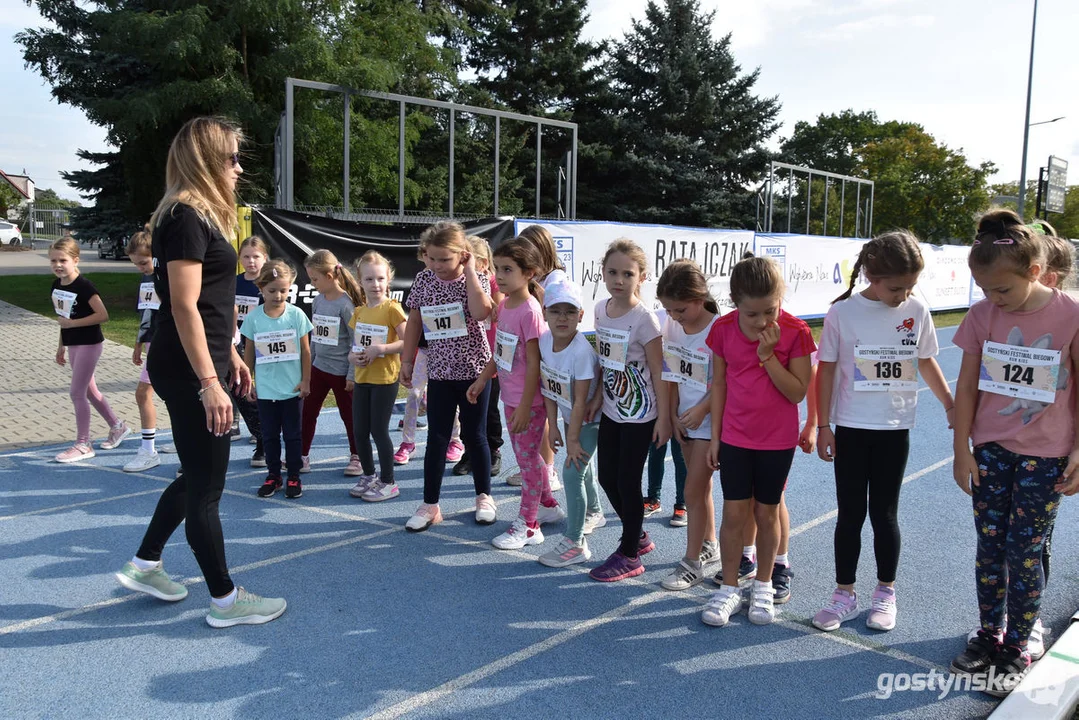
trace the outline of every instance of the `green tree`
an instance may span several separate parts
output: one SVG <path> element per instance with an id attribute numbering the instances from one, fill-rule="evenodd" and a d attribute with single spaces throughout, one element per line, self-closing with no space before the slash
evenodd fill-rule
<path id="1" fill-rule="evenodd" d="M 373 90 L 428 92 L 445 83 L 444 52 L 428 41 L 429 22 L 416 4 L 385 0 L 371 0 L 361 5 L 329 0 L 37 0 L 39 12 L 56 27 L 24 30 L 16 36 L 27 62 L 52 86 L 55 99 L 82 109 L 91 121 L 105 128 L 111 152 L 80 154 L 99 168 L 65 174 L 70 183 L 95 200 L 95 209 L 79 214 L 77 223 L 96 223 L 95 234 L 126 232 L 145 220 L 162 194 L 167 146 L 184 121 L 199 114 L 229 115 L 242 125 L 249 140 L 244 149 L 245 176 L 240 195 L 248 202 L 272 198 L 273 138 L 284 102 L 284 79 L 289 76 L 320 80 Z M 297 93 L 296 182 L 299 202 L 323 202 L 334 197 L 326 188 L 340 187 L 342 107 L 339 98 L 326 99 L 311 91 Z M 365 126 L 362 118 L 355 118 L 358 129 L 352 156 L 357 200 L 387 196 L 390 174 L 395 178 L 396 153 L 384 150 L 390 124 L 396 141 L 396 123 L 385 119 Z"/>
<path id="2" fill-rule="evenodd" d="M 10 211 L 17 207 L 24 198 L 12 187 L 5 181 L 0 181 L 0 220 L 6 220 Z"/>
<path id="3" fill-rule="evenodd" d="M 780 106 L 776 98 L 760 98 L 753 93 L 759 72 L 742 73 L 730 50 L 731 35 L 715 40 L 711 31 L 714 13 L 701 13 L 697 0 L 667 0 L 661 5 L 649 1 L 643 21 L 633 20 L 632 28 L 622 40 L 614 42 L 607 70 L 611 84 L 613 115 L 609 133 L 611 140 L 609 153 L 595 159 L 598 170 L 593 178 L 591 213 L 614 220 L 656 222 L 703 226 L 744 227 L 753 215 L 745 188 L 760 180 L 770 155 L 763 145 L 778 127 L 776 117 Z"/>

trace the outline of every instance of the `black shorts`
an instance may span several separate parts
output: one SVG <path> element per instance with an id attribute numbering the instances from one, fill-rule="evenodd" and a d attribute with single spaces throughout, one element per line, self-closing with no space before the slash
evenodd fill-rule
<path id="1" fill-rule="evenodd" d="M 784 450 L 757 450 L 738 447 L 721 442 L 719 457 L 721 486 L 724 500 L 735 501 L 753 499 L 765 505 L 779 505 L 795 453 L 795 448 Z"/>

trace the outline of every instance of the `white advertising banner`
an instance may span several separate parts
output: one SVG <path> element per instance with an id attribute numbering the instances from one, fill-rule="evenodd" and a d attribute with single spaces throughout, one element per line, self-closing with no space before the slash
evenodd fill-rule
<path id="1" fill-rule="evenodd" d="M 729 273 L 747 250 L 774 260 L 780 265 L 787 285 L 783 308 L 804 319 L 823 318 L 834 299 L 845 291 L 864 240 L 821 236 L 754 233 L 742 230 L 716 230 L 657 225 L 561 221 L 535 221 L 516 219 L 515 231 L 532 224 L 544 225 L 552 234 L 559 255 L 571 279 L 582 287 L 585 315 L 580 327 L 585 332 L 593 331 L 594 303 L 609 296 L 602 279 L 601 259 L 611 241 L 625 237 L 639 244 L 647 255 L 648 275 L 640 295 L 650 308 L 660 309 L 655 296 L 656 282 L 666 266 L 674 260 L 687 257 L 696 261 L 709 279 L 710 288 L 723 314 L 734 308 L 729 295 Z M 921 245 L 925 266 L 914 292 L 935 311 L 967 307 L 980 297 L 967 265 L 968 247 Z M 864 287 L 864 279 L 860 279 L 855 291 Z"/>
<path id="2" fill-rule="evenodd" d="M 518 219 L 515 223 L 515 232 L 528 225 L 539 224 L 551 232 L 559 255 L 571 279 L 583 287 L 584 318 L 580 326 L 581 331 L 592 332 L 594 323 L 594 303 L 609 296 L 602 278 L 601 261 L 609 244 L 619 238 L 631 239 L 644 250 L 647 257 L 647 277 L 641 289 L 642 300 L 651 308 L 661 308 L 655 298 L 656 282 L 668 263 L 681 258 L 691 258 L 701 266 L 722 312 L 732 309 L 729 294 L 729 273 L 746 251 L 753 251 L 754 232 L 741 230 L 717 230 L 641 224 L 623 224 L 602 222 L 534 221 Z"/>

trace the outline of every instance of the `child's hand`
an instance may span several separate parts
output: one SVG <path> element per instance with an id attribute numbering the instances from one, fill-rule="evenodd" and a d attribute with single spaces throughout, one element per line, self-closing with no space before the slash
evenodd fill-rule
<path id="1" fill-rule="evenodd" d="M 372 345 L 365 348 L 363 355 L 363 365 L 365 366 L 369 365 L 381 356 L 383 346 L 379 345 Z"/>
<path id="2" fill-rule="evenodd" d="M 1061 478 L 1061 482 L 1054 486 L 1054 490 L 1068 496 L 1075 495 L 1079 490 L 1079 449 L 1072 451 L 1068 457 L 1068 463 Z"/>
<path id="3" fill-rule="evenodd" d="M 400 382 L 403 387 L 410 389 L 412 388 L 412 379 L 414 362 L 404 361 L 401 365 L 399 377 Z M 475 399 L 471 401 L 475 404 Z"/>
<path id="4" fill-rule="evenodd" d="M 757 350 L 758 358 L 763 361 L 769 358 L 774 352 L 776 346 L 780 339 L 780 329 L 777 322 L 773 321 L 758 336 L 759 345 Z"/>
<path id="5" fill-rule="evenodd" d="M 570 439 L 567 444 L 566 448 L 567 456 L 567 463 L 572 462 L 578 471 L 582 471 L 589 461 L 589 457 L 577 439 Z"/>
<path id="6" fill-rule="evenodd" d="M 971 452 L 967 451 L 962 453 L 957 453 L 953 462 L 953 476 L 958 486 L 967 494 L 972 496 L 972 486 L 977 487 L 980 483 L 980 470 L 977 462 Z"/>
<path id="7" fill-rule="evenodd" d="M 832 430 L 830 426 L 821 426 L 817 431 L 817 453 L 820 458 L 827 462 L 832 462 L 836 456 L 836 441 Z"/>
<path id="8" fill-rule="evenodd" d="M 948 429 L 954 429 L 954 418 L 955 410 L 954 406 L 946 410 L 946 414 L 947 424 Z"/>
<path id="9" fill-rule="evenodd" d="M 298 391 L 300 398 L 306 398 L 310 393 L 310 380 L 302 380 L 294 389 L 294 391 Z"/>
<path id="10" fill-rule="evenodd" d="M 64 347 L 60 347 L 57 351 L 55 358 L 55 361 L 58 365 L 63 366 L 66 364 L 65 357 L 65 351 Z"/>
<path id="11" fill-rule="evenodd" d="M 347 357 L 350 364 L 354 366 L 363 366 L 363 354 L 350 351 Z"/>
<path id="12" fill-rule="evenodd" d="M 517 407 L 510 417 L 509 425 L 511 434 L 522 434 L 527 430 L 531 419 L 531 408 L 522 405 Z M 482 385 L 479 390 L 482 392 Z"/>
<path id="13" fill-rule="evenodd" d="M 65 329 L 69 329 L 74 327 L 74 321 L 72 319 L 63 317 L 58 317 L 58 322 L 61 328 Z"/>
<path id="14" fill-rule="evenodd" d="M 798 444 L 804 453 L 809 454 L 813 452 L 816 446 L 817 440 L 817 429 L 813 426 L 807 423 L 803 428 L 800 434 Z"/>
<path id="15" fill-rule="evenodd" d="M 347 379 L 345 385 L 345 392 L 353 392 L 355 383 L 353 379 Z"/>
<path id="16" fill-rule="evenodd" d="M 564 444 L 562 436 L 556 422 L 548 424 L 549 431 L 548 434 L 549 445 L 553 453 L 557 453 L 558 451 Z"/>
<path id="17" fill-rule="evenodd" d="M 672 438 L 680 444 L 682 444 L 689 439 L 688 430 L 681 420 L 682 419 L 677 417 L 671 419 Z"/>
<path id="18" fill-rule="evenodd" d="M 479 379 L 477 379 L 468 389 L 466 392 L 466 397 L 471 404 L 476 404 L 478 400 L 478 396 L 482 393 L 486 384 Z M 411 387 L 411 385 L 407 385 L 407 387 Z"/>
<path id="19" fill-rule="evenodd" d="M 133 351 L 132 360 L 133 364 L 137 366 L 142 366 L 142 357 L 141 346 L 137 346 Z"/>
<path id="20" fill-rule="evenodd" d="M 710 408 L 708 404 L 700 404 L 691 408 L 678 417 L 678 421 L 688 430 L 695 430 L 699 428 L 705 419 L 710 413 Z"/>
<path id="21" fill-rule="evenodd" d="M 719 460 L 719 451 L 720 443 L 716 440 L 712 440 L 709 444 L 707 459 L 709 465 L 713 471 L 718 470 L 720 465 Z"/>
<path id="22" fill-rule="evenodd" d="M 657 419 L 652 438 L 653 444 L 658 448 L 666 444 L 671 439 L 671 424 L 669 419 L 665 417 Z"/>
<path id="23" fill-rule="evenodd" d="M 461 254 L 461 260 L 466 270 L 476 273 L 476 258 L 474 254 L 468 251 L 463 251 Z"/>

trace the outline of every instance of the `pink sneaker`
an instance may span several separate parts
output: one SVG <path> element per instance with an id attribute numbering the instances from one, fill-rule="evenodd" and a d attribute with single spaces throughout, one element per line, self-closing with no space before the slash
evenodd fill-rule
<path id="1" fill-rule="evenodd" d="M 458 440 L 451 440 L 448 446 L 446 454 L 446 460 L 449 462 L 458 462 L 464 453 L 464 445 Z"/>
<path id="2" fill-rule="evenodd" d="M 421 532 L 427 529 L 433 525 L 442 522 L 443 517 L 438 504 L 431 505 L 424 503 L 419 506 L 415 513 L 406 523 L 406 530 L 413 532 Z"/>
<path id="3" fill-rule="evenodd" d="M 871 601 L 871 609 L 867 617 L 866 623 L 868 628 L 883 631 L 889 631 L 895 627 L 897 611 L 895 590 L 891 587 L 878 585 L 873 594 Z"/>
<path id="4" fill-rule="evenodd" d="M 88 444 L 79 443 L 55 456 L 54 460 L 59 463 L 70 463 L 95 457 L 95 453 L 92 446 Z"/>
<path id="5" fill-rule="evenodd" d="M 813 618 L 812 624 L 819 629 L 828 632 L 838 629 L 842 623 L 855 617 L 858 613 L 857 598 L 856 593 L 851 593 L 837 588 L 827 603 Z"/>
<path id="6" fill-rule="evenodd" d="M 102 449 L 110 450 L 119 446 L 121 442 L 131 434 L 131 430 L 124 421 L 120 421 L 115 427 L 111 428 L 107 439 L 99 443 Z"/>
<path id="7" fill-rule="evenodd" d="M 343 472 L 344 476 L 353 477 L 363 476 L 363 472 L 359 457 L 358 455 L 352 453 L 349 463 Z"/>
<path id="8" fill-rule="evenodd" d="M 394 457 L 394 465 L 404 465 L 408 463 L 411 455 L 415 450 L 415 443 L 402 442 Z"/>

